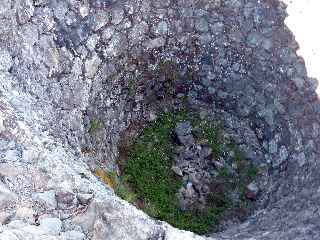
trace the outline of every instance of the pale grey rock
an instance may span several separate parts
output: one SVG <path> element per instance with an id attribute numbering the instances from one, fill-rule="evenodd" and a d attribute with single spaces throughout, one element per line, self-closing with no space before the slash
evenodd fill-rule
<path id="1" fill-rule="evenodd" d="M 212 25 L 210 25 L 211 32 L 216 35 L 221 34 L 223 32 L 224 28 L 224 24 L 221 22 L 217 22 L 219 23 L 215 23 Z"/>
<path id="2" fill-rule="evenodd" d="M 14 220 L 12 221 L 11 222 L 7 224 L 7 227 L 10 229 L 16 229 L 23 228 L 29 225 L 24 221 L 22 220 Z"/>
<path id="3" fill-rule="evenodd" d="M 106 12 L 102 10 L 98 10 L 96 14 L 94 15 L 94 19 L 93 30 L 96 31 L 97 31 L 103 27 L 109 22 L 110 18 L 109 14 Z"/>
<path id="4" fill-rule="evenodd" d="M 279 150 L 279 163 L 277 164 L 280 164 L 287 160 L 287 159 L 289 155 L 289 154 L 286 147 L 283 145 L 282 145 Z"/>
<path id="5" fill-rule="evenodd" d="M 246 196 L 248 199 L 255 200 L 257 199 L 257 195 L 258 195 L 260 190 L 256 183 L 255 182 L 251 182 L 250 184 L 246 186 Z"/>
<path id="6" fill-rule="evenodd" d="M 11 1 L 3 0 L 1 0 L 0 4 L 1 3 L 0 15 L 1 15 L 5 14 L 9 9 L 10 11 L 11 5 Z"/>
<path id="7" fill-rule="evenodd" d="M 209 28 L 209 25 L 206 19 L 202 18 L 198 18 L 200 19 L 196 19 L 195 24 L 195 29 L 200 32 L 208 32 Z"/>
<path id="8" fill-rule="evenodd" d="M 20 24 L 24 24 L 28 22 L 30 20 L 34 13 L 34 9 L 33 2 L 32 0 L 20 0 L 16 2 L 17 14 L 18 21 Z"/>
<path id="9" fill-rule="evenodd" d="M 92 229 L 93 229 L 98 213 L 98 204 L 95 202 L 91 202 L 91 203 L 88 208 L 83 214 L 76 216 L 73 220 L 74 223 L 81 226 L 83 231 L 89 231 Z"/>
<path id="10" fill-rule="evenodd" d="M 18 219 L 24 219 L 31 223 L 34 223 L 34 217 L 35 213 L 33 209 L 29 207 L 18 207 L 15 214 L 15 218 Z"/>
<path id="11" fill-rule="evenodd" d="M 61 21 L 64 21 L 66 16 L 68 13 L 68 7 L 67 2 L 63 1 L 58 1 L 54 4 L 56 5 L 54 9 L 53 8 L 55 17 Z"/>
<path id="12" fill-rule="evenodd" d="M 88 0 L 83 0 L 85 1 L 81 1 L 81 3 L 79 7 L 79 12 L 81 17 L 83 18 L 89 15 L 90 9 L 90 5 Z"/>
<path id="13" fill-rule="evenodd" d="M 37 6 L 46 6 L 49 2 L 49 0 L 34 0 L 34 5 Z"/>
<path id="14" fill-rule="evenodd" d="M 93 194 L 88 194 L 90 193 L 84 194 L 86 193 L 81 194 L 81 193 L 77 195 L 78 201 L 81 203 L 79 204 L 85 205 L 89 203 L 90 201 L 94 196 Z"/>
<path id="15" fill-rule="evenodd" d="M 248 39 L 247 40 L 249 45 L 255 47 L 255 46 L 259 46 L 262 42 L 263 41 L 263 37 L 260 33 L 256 32 L 253 32 L 248 35 Z"/>
<path id="16" fill-rule="evenodd" d="M 7 50 L 3 49 L 0 48 L 0 71 L 7 71 L 12 67 L 13 63 L 12 57 L 11 56 Z"/>
<path id="17" fill-rule="evenodd" d="M 181 170 L 178 166 L 174 166 L 171 168 L 174 173 L 179 176 L 183 176 L 183 174 Z"/>
<path id="18" fill-rule="evenodd" d="M 183 145 L 186 146 L 191 146 L 195 144 L 195 140 L 193 136 L 194 135 L 188 134 L 190 135 L 178 135 L 179 142 Z"/>
<path id="19" fill-rule="evenodd" d="M 72 230 L 72 231 L 63 232 L 62 235 L 61 233 L 63 239 L 68 240 L 84 240 L 86 237 L 84 233 L 77 231 Z"/>
<path id="20" fill-rule="evenodd" d="M 115 32 L 115 30 L 113 26 L 112 26 L 105 28 L 102 33 L 102 39 L 106 41 L 107 40 L 111 39 Z"/>
<path id="21" fill-rule="evenodd" d="M 10 231 L 6 230 L 0 233 L 0 239 L 5 240 L 20 240 L 15 234 Z"/>
<path id="22" fill-rule="evenodd" d="M 145 42 L 144 44 L 146 48 L 147 49 L 149 50 L 157 48 L 162 47 L 165 45 L 165 39 L 162 37 L 158 37 L 160 38 L 151 39 Z"/>
<path id="23" fill-rule="evenodd" d="M 55 196 L 55 192 L 54 190 L 50 190 L 40 193 L 34 193 L 33 195 L 33 199 L 41 204 L 44 204 L 47 209 L 53 209 L 57 208 L 57 202 Z"/>
<path id="24" fill-rule="evenodd" d="M 22 168 L 18 166 L 14 166 L 7 163 L 0 163 L 0 176 L 13 177 L 14 177 L 23 173 L 23 169 Z"/>
<path id="25" fill-rule="evenodd" d="M 127 41 L 124 35 L 118 32 L 114 34 L 108 44 L 103 50 L 104 57 L 107 58 L 119 56 L 121 53 L 125 51 L 127 45 Z"/>
<path id="26" fill-rule="evenodd" d="M 40 228 L 44 230 L 48 235 L 59 235 L 62 229 L 62 223 L 60 219 L 58 218 L 44 218 L 40 220 Z"/>
<path id="27" fill-rule="evenodd" d="M 14 192 L 10 191 L 10 189 L 4 184 L 0 182 L 0 209 L 4 209 L 6 207 L 10 204 L 17 200 L 17 196 Z"/>
<path id="28" fill-rule="evenodd" d="M 10 214 L 7 212 L 4 211 L 0 212 L 0 225 L 3 224 L 5 224 L 10 218 Z"/>
<path id="29" fill-rule="evenodd" d="M 94 53 L 92 57 L 90 59 L 86 60 L 85 65 L 85 74 L 87 78 L 93 78 L 95 75 L 99 67 L 102 62 L 102 61 L 96 53 Z"/>
<path id="30" fill-rule="evenodd" d="M 121 23 L 124 17 L 124 10 L 121 8 L 113 8 L 111 12 L 111 22 L 112 24 L 117 25 Z"/>
<path id="31" fill-rule="evenodd" d="M 166 21 L 161 21 L 157 24 L 156 31 L 155 29 L 156 34 L 161 35 L 165 35 L 167 34 L 169 29 L 168 25 Z"/>
<path id="32" fill-rule="evenodd" d="M 110 232 L 109 234 L 110 229 L 108 229 L 106 225 L 101 219 L 97 219 L 94 224 L 93 238 L 91 239 L 96 240 L 103 240 L 108 238 L 109 235 L 110 237 Z"/>
<path id="33" fill-rule="evenodd" d="M 144 39 L 146 32 L 147 34 L 148 28 L 148 24 L 145 22 L 143 21 L 139 23 L 133 26 L 133 27 L 129 33 L 129 39 L 132 44 L 136 44 Z"/>
<path id="34" fill-rule="evenodd" d="M 292 80 L 298 89 L 301 90 L 303 88 L 305 81 L 302 77 L 294 77 Z"/>
<path id="35" fill-rule="evenodd" d="M 76 196 L 75 195 L 72 191 L 63 189 L 60 189 L 56 191 L 55 195 L 57 202 L 57 204 L 58 208 L 63 209 L 67 209 L 71 208 L 75 205 L 77 204 Z"/>
<path id="36" fill-rule="evenodd" d="M 99 36 L 96 34 L 92 35 L 88 38 L 86 45 L 87 47 L 90 51 L 94 51 L 94 50 L 99 40 Z"/>

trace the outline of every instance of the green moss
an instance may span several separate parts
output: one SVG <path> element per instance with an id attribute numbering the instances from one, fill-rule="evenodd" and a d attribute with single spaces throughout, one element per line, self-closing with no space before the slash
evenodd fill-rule
<path id="1" fill-rule="evenodd" d="M 118 182 L 118 183 L 114 189 L 115 193 L 120 197 L 130 203 L 134 203 L 137 199 L 137 195 L 133 192 L 128 185 L 122 182 Z"/>
<path id="2" fill-rule="evenodd" d="M 226 209 L 232 208 L 231 202 L 225 193 L 240 186 L 240 180 L 234 180 L 234 175 L 226 168 L 222 168 L 219 172 L 218 179 L 222 179 L 226 184 L 226 192 L 216 193 L 211 194 L 208 199 L 209 205 L 203 210 L 193 210 L 181 211 L 179 204 L 179 200 L 177 194 L 182 185 L 182 180 L 175 175 L 171 169 L 173 162 L 173 153 L 174 147 L 173 140 L 174 130 L 178 122 L 186 121 L 190 121 L 194 128 L 200 129 L 203 137 L 212 148 L 215 156 L 222 156 L 224 149 L 224 142 L 221 128 L 202 120 L 186 111 L 171 113 L 165 113 L 154 122 L 145 128 L 141 134 L 133 143 L 129 148 L 127 160 L 123 170 L 122 183 L 116 192 L 120 196 L 128 201 L 133 202 L 139 199 L 143 200 L 142 209 L 148 214 L 153 217 L 167 222 L 178 228 L 188 230 L 200 234 L 208 233 L 218 223 L 221 216 Z M 253 175 L 252 170 L 245 174 Z"/>
<path id="3" fill-rule="evenodd" d="M 217 223 L 218 217 L 223 211 L 223 207 L 211 206 L 203 212 L 191 211 L 184 211 L 180 210 L 178 199 L 176 194 L 182 185 L 182 180 L 177 178 L 171 170 L 173 149 L 172 140 L 175 127 L 178 122 L 189 120 L 195 123 L 195 118 L 185 111 L 181 111 L 177 113 L 167 113 L 162 115 L 156 122 L 145 128 L 142 134 L 133 144 L 129 153 L 127 164 L 124 170 L 124 175 L 127 181 L 130 185 L 138 198 L 144 198 L 144 211 L 151 216 L 169 223 L 176 227 L 192 231 L 201 234 L 207 233 L 212 225 Z M 202 130 L 212 139 L 212 145 L 218 136 L 214 134 L 212 129 L 208 127 Z M 119 193 L 122 195 L 128 195 L 128 193 Z"/>
<path id="4" fill-rule="evenodd" d="M 100 120 L 96 119 L 95 119 L 91 121 L 90 126 L 88 131 L 90 135 L 94 135 L 98 130 L 102 128 L 103 125 L 102 124 Z"/>

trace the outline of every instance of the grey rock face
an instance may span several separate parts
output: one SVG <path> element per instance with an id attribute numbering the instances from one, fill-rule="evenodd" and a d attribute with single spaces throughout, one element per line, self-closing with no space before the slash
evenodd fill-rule
<path id="1" fill-rule="evenodd" d="M 4 71 L 8 71 L 11 67 L 13 63 L 12 57 L 11 56 L 8 51 L 4 49 L 0 49 L 0 70 Z"/>
<path id="2" fill-rule="evenodd" d="M 40 220 L 40 228 L 41 228 L 50 235 L 57 235 L 61 232 L 62 228 L 62 223 L 60 219 L 56 218 L 45 218 Z"/>
<path id="3" fill-rule="evenodd" d="M 10 204 L 11 203 L 17 199 L 17 198 L 16 194 L 9 190 L 5 185 L 1 183 L 0 186 L 0 208 L 2 209 L 6 207 L 6 205 Z"/>
<path id="4" fill-rule="evenodd" d="M 4 225 L 0 227 L 0 239 L 19 239 L 85 239 L 100 238 L 141 240 L 148 239 L 184 240 L 197 239 L 319 239 L 318 219 L 314 214 L 319 210 L 318 178 L 320 170 L 319 161 L 319 101 L 315 91 L 316 81 L 308 78 L 303 61 L 296 54 L 297 44 L 284 23 L 286 14 L 284 5 L 277 1 L 208 0 L 200 1 L 185 0 L 171 1 L 124 1 L 102 0 L 66 1 L 28 0 L 2 1 L 0 11 L 0 179 L 0 220 Z M 111 171 L 117 171 L 118 148 L 122 133 L 138 127 L 142 119 L 150 119 L 151 107 L 166 105 L 156 98 L 167 94 L 181 105 L 182 98 L 193 109 L 203 112 L 208 118 L 223 124 L 227 132 L 246 153 L 248 159 L 266 171 L 258 180 L 257 212 L 245 223 L 228 228 L 207 238 L 173 228 L 165 223 L 153 220 L 134 207 L 116 197 L 109 187 L 98 180 L 91 171 L 99 166 Z M 166 60 L 177 63 L 178 73 L 165 77 L 172 78 L 179 75 L 182 80 L 171 85 L 161 76 L 154 77 L 154 70 Z M 183 145 L 193 145 L 194 135 L 187 124 L 175 130 Z M 23 214 L 23 203 L 33 206 L 35 220 Z M 201 149 L 198 154 L 204 159 L 211 153 L 208 149 Z M 191 158 L 196 154 L 190 150 L 180 156 Z M 146 89 L 153 89 L 157 94 L 145 96 Z M 192 174 L 192 181 L 197 183 L 199 176 Z M 181 171 L 193 171 L 190 167 L 184 169 L 179 165 Z M 68 189 L 68 194 L 60 193 L 61 189 Z M 39 227 L 33 222 L 42 220 Z M 192 186 L 196 192 L 197 185 Z M 190 186 L 188 192 L 193 194 Z"/>
<path id="5" fill-rule="evenodd" d="M 33 199 L 38 202 L 45 205 L 47 209 L 55 209 L 57 206 L 57 202 L 55 196 L 55 192 L 54 190 L 50 190 L 42 193 L 34 193 L 33 195 Z"/>

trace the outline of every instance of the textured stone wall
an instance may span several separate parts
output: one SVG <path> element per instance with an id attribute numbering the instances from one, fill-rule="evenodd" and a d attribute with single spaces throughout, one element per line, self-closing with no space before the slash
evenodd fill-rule
<path id="1" fill-rule="evenodd" d="M 186 96 L 189 105 L 215 120 L 221 120 L 251 161 L 265 169 L 265 173 L 258 183 L 263 192 L 256 206 L 260 209 L 243 224 L 231 227 L 223 233 L 214 234 L 210 239 L 319 239 L 319 168 L 318 164 L 319 134 L 319 102 L 315 90 L 318 82 L 307 77 L 303 60 L 295 54 L 298 45 L 284 23 L 286 15 L 285 6 L 276 0 L 162 0 L 130 0 L 126 1 L 100 0 L 65 1 L 51 0 L 0 0 L 0 146 L 0 239 L 168 239 L 205 239 L 191 233 L 180 231 L 160 222 L 150 219 L 138 210 L 116 197 L 111 189 L 98 180 L 91 172 L 99 165 L 111 170 L 117 170 L 118 145 L 123 132 L 153 118 L 159 109 L 153 103 L 154 97 L 163 98 L 163 86 L 156 90 L 148 85 L 155 81 L 153 73 L 158 65 L 167 59 L 176 63 L 182 77 L 176 87 L 177 95 Z M 99 120 L 99 128 L 93 134 L 88 130 L 94 120 Z M 152 88 L 153 96 L 148 95 Z"/>

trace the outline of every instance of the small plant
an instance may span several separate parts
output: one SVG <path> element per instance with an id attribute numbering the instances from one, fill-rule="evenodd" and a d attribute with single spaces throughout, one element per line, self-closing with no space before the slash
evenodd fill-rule
<path id="1" fill-rule="evenodd" d="M 158 75 L 160 76 L 164 76 L 166 81 L 175 81 L 179 79 L 180 75 L 178 70 L 178 66 L 177 63 L 171 60 L 163 60 L 165 61 L 161 61 L 158 66 Z"/>
<path id="2" fill-rule="evenodd" d="M 98 130 L 102 128 L 103 125 L 102 124 L 98 119 L 95 119 L 91 121 L 90 126 L 88 131 L 90 135 L 94 135 Z"/>
<path id="3" fill-rule="evenodd" d="M 123 199 L 130 203 L 135 203 L 135 202 L 137 199 L 137 195 L 132 191 L 128 185 L 120 180 L 118 180 L 118 182 L 114 190 L 117 195 Z"/>
<path id="4" fill-rule="evenodd" d="M 173 163 L 173 156 L 175 147 L 174 138 L 174 131 L 177 123 L 187 121 L 191 122 L 194 128 L 199 130 L 202 137 L 212 149 L 215 158 L 222 156 L 227 146 L 220 127 L 202 120 L 184 110 L 183 111 L 162 114 L 157 120 L 145 128 L 140 135 L 131 145 L 128 149 L 127 160 L 123 166 L 122 179 L 121 184 L 117 187 L 115 191 L 119 196 L 141 208 L 152 217 L 165 221 L 178 228 L 188 230 L 200 234 L 206 234 L 218 223 L 221 216 L 227 209 L 237 209 L 226 194 L 231 190 L 243 188 L 244 184 L 243 179 L 251 178 L 255 173 L 253 169 L 247 168 L 240 169 L 239 171 L 245 170 L 244 177 L 239 179 L 226 167 L 220 169 L 216 180 L 220 181 L 223 185 L 223 191 L 213 192 L 208 196 L 208 203 L 204 209 L 193 209 L 181 210 L 177 193 L 183 184 L 182 179 L 178 178 L 171 169 Z M 239 153 L 236 161 L 240 162 L 244 161 L 244 157 Z"/>

